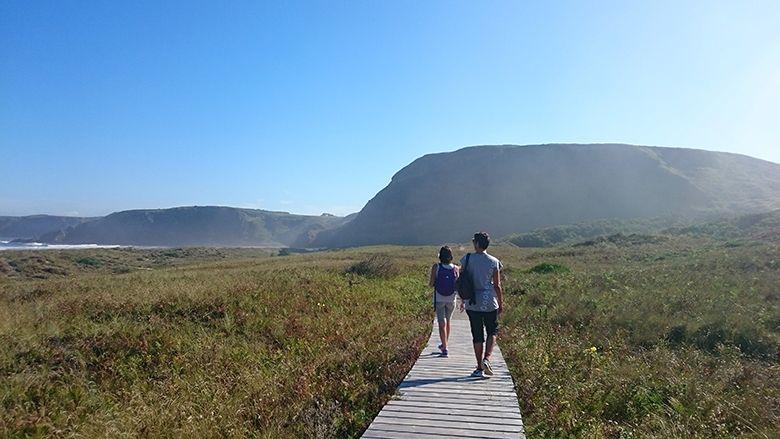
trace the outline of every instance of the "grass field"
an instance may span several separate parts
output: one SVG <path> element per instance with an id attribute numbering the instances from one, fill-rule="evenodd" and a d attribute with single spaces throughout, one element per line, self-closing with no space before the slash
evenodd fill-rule
<path id="1" fill-rule="evenodd" d="M 0 254 L 3 265 L 14 269 L 0 279 L 0 436 L 119 436 L 123 435 L 220 437 L 253 435 L 264 437 L 347 437 L 364 429 L 416 358 L 429 329 L 429 307 L 422 277 L 401 262 L 358 274 L 345 274 L 345 269 L 368 257 L 361 251 L 270 257 L 268 251 L 236 250 L 95 250 Z"/>
<path id="2" fill-rule="evenodd" d="M 780 433 L 780 365 L 777 351 L 780 344 L 780 248 L 776 245 L 699 240 L 677 237 L 659 243 L 616 245 L 611 242 L 530 252 L 518 257 L 508 255 L 507 306 L 500 342 L 515 379 L 529 437 L 778 437 Z M 532 270 L 537 266 L 554 268 Z"/>
<path id="3" fill-rule="evenodd" d="M 431 247 L 378 247 L 280 256 L 269 250 L 108 250 L 0 253 L 0 436 L 118 436 L 123 434 L 157 436 L 354 437 L 362 432 L 412 364 L 430 330 L 431 308 L 425 285 L 427 270 L 438 249 Z M 504 261 L 506 305 L 499 342 L 513 374 L 529 437 L 777 437 L 780 423 L 780 248 L 774 240 L 741 239 L 738 234 L 715 238 L 701 233 L 664 236 L 620 236 L 543 249 L 530 249 L 501 244 L 490 250 Z"/>

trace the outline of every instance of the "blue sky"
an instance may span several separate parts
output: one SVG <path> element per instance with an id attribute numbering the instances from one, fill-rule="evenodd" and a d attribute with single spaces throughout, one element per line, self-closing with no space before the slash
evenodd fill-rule
<path id="1" fill-rule="evenodd" d="M 344 214 L 359 210 L 399 169 L 421 155 L 480 144 L 578 142 L 617 142 L 733 151 L 780 163 L 780 2 L 650 1 L 501 2 L 431 1 L 214 2 L 4 1 L 0 10 L 0 214 L 15 215 L 36 213 L 98 215 L 118 210 L 193 205 L 230 205 L 315 214 L 326 212 Z M 463 177 L 453 174 L 453 187 Z"/>

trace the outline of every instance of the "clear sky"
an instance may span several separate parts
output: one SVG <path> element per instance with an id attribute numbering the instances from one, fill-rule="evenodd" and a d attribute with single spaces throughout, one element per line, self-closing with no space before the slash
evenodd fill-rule
<path id="1" fill-rule="evenodd" d="M 35 213 L 101 215 L 115 210 L 193 205 L 228 205 L 317 214 L 324 212 L 344 214 L 359 210 L 399 169 L 421 155 L 478 144 L 580 142 L 617 142 L 733 151 L 780 163 L 780 1 L 541 1 L 537 3 L 514 1 L 254 1 L 250 2 L 142 1 L 2 1 L 0 10 L 0 214 L 14 215 Z"/>

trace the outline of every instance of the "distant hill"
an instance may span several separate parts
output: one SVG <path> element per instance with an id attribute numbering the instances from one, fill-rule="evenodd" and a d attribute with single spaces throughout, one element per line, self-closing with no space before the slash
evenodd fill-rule
<path id="1" fill-rule="evenodd" d="M 47 233 L 54 232 L 95 219 L 94 218 L 42 215 L 32 215 L 30 216 L 0 216 L 0 238 L 9 239 L 32 239 Z"/>
<path id="2" fill-rule="evenodd" d="M 401 244 L 431 244 L 466 241 L 476 230 L 485 230 L 498 237 L 546 227 L 605 219 L 627 219 L 669 217 L 710 218 L 720 215 L 767 211 L 780 208 L 780 165 L 742 155 L 691 149 L 652 147 L 617 144 L 551 144 L 523 146 L 506 145 L 469 147 L 454 152 L 425 155 L 399 171 L 387 186 L 368 202 L 354 220 L 335 230 L 320 235 L 312 245 L 337 247 L 388 243 Z"/>
<path id="3" fill-rule="evenodd" d="M 289 213 L 215 206 L 201 207 L 196 206 L 146 210 L 132 210 L 113 213 L 102 218 L 42 236 L 41 242 L 64 244 L 81 244 L 85 243 L 151 246 L 282 246 L 305 247 L 322 231 L 342 225 L 347 219 L 326 214 L 319 216 L 293 215 Z"/>

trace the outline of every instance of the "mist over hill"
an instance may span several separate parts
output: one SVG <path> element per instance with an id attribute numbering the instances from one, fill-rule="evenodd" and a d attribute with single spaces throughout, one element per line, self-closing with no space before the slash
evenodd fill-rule
<path id="1" fill-rule="evenodd" d="M 477 230 L 486 230 L 496 237 L 552 226 L 604 219 L 655 218 L 669 216 L 701 219 L 727 215 L 767 211 L 780 208 L 780 165 L 742 155 L 691 149 L 639 146 L 619 144 L 552 144 L 520 146 L 510 145 L 467 147 L 454 152 L 424 155 L 394 175 L 389 185 L 370 200 L 353 221 L 319 236 L 312 245 L 335 247 L 380 244 L 430 244 L 465 241 Z"/>
<path id="2" fill-rule="evenodd" d="M 113 213 L 102 218 L 41 236 L 41 242 L 61 244 L 107 244 L 153 246 L 285 246 L 304 247 L 309 245 L 319 232 L 342 225 L 348 219 L 331 215 L 311 216 L 261 210 L 211 206 L 203 207 L 196 206 L 165 209 L 131 210 Z"/>
<path id="3" fill-rule="evenodd" d="M 86 222 L 96 218 L 43 215 L 31 215 L 29 216 L 0 216 L 0 238 L 11 239 L 32 239 L 47 233 L 60 230 Z"/>

